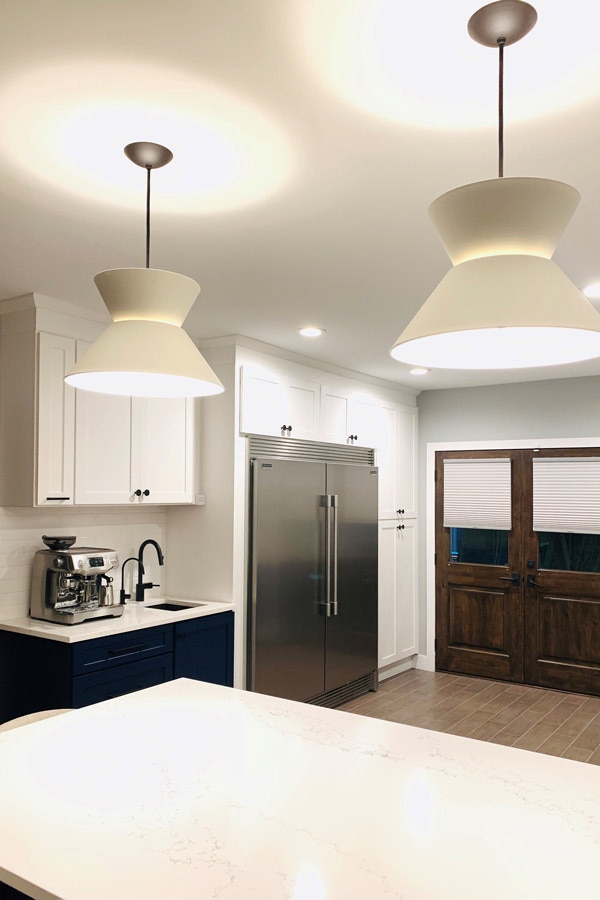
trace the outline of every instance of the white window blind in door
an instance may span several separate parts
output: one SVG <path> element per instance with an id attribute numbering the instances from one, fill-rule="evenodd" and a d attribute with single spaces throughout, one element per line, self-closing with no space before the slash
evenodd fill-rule
<path id="1" fill-rule="evenodd" d="M 600 534 L 600 457 L 568 457 L 545 458 L 533 458 L 533 530 L 540 532 L 555 532 L 589 534 Z"/>
<path id="2" fill-rule="evenodd" d="M 455 527 L 500 530 L 511 530 L 511 458 L 494 458 L 492 459 L 444 459 L 444 527 Z"/>

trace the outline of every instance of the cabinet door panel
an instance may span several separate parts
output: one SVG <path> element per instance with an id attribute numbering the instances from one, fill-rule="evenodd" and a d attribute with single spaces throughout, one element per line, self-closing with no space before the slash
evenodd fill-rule
<path id="1" fill-rule="evenodd" d="M 344 392 L 322 386 L 321 393 L 321 417 L 320 436 L 321 440 L 336 443 L 346 443 L 350 433 L 349 422 L 349 400 Z"/>
<path id="2" fill-rule="evenodd" d="M 37 490 L 37 505 L 65 505 L 74 503 L 74 432 L 75 390 L 64 383 L 64 378 L 75 363 L 75 341 L 71 339 L 49 334 L 39 333 L 38 405 Z"/>
<path id="3" fill-rule="evenodd" d="M 241 433 L 252 433 L 272 435 L 280 435 L 282 426 L 287 423 L 286 419 L 287 407 L 284 387 L 278 377 L 270 372 L 243 366 L 241 376 L 240 429 Z"/>
<path id="4" fill-rule="evenodd" d="M 298 380 L 290 380 L 285 387 L 285 395 L 287 403 L 287 409 L 285 415 L 285 424 L 294 427 L 291 436 L 301 439 L 312 440 L 317 439 L 319 431 L 320 405 L 320 384 L 313 382 L 306 382 Z"/>
<path id="5" fill-rule="evenodd" d="M 181 398 L 156 398 L 148 399 L 134 398 L 132 402 L 132 458 L 139 461 L 138 482 L 133 487 L 150 493 L 146 495 L 142 493 L 141 502 L 160 503 L 193 503 L 193 473 L 194 469 L 193 450 L 194 401 Z"/>
<path id="6" fill-rule="evenodd" d="M 101 394 L 87 391 L 77 391 L 76 406 L 76 457 L 75 498 L 77 504 L 118 504 L 132 502 L 132 470 L 131 399 L 127 397 Z M 78 357 L 91 344 L 77 341 Z"/>
<path id="7" fill-rule="evenodd" d="M 175 647 L 174 678 L 184 677 L 233 687 L 233 613 L 230 611 L 175 624 Z"/>
<path id="8" fill-rule="evenodd" d="M 380 494 L 379 519 L 396 519 L 398 509 L 404 510 L 402 515 L 410 518 L 416 516 L 417 438 L 417 412 L 415 408 L 387 401 L 380 401 L 380 408 L 382 436 L 377 455 L 377 463 L 379 467 L 379 486 Z"/>
<path id="9" fill-rule="evenodd" d="M 417 652 L 416 589 L 416 522 L 404 522 L 404 527 L 399 529 L 396 523 L 384 521 L 379 523 L 379 668 L 405 660 Z"/>

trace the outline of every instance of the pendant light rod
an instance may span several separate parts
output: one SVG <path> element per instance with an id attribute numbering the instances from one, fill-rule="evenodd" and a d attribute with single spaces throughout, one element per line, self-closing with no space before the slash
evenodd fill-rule
<path id="1" fill-rule="evenodd" d="M 147 173 L 146 207 L 146 268 L 150 268 L 150 207 L 151 185 L 151 165 L 146 165 Z"/>
<path id="2" fill-rule="evenodd" d="M 498 175 L 501 179 L 504 175 L 504 47 L 506 43 L 506 38 L 502 37 L 498 38 L 499 58 L 499 75 L 498 98 Z"/>
<path id="3" fill-rule="evenodd" d="M 162 167 L 172 161 L 174 155 L 170 150 L 162 145 L 150 142 L 134 142 L 124 147 L 124 152 L 128 159 L 138 166 L 145 168 L 147 172 L 146 193 L 146 268 L 150 268 L 150 209 L 151 187 L 151 170 Z"/>

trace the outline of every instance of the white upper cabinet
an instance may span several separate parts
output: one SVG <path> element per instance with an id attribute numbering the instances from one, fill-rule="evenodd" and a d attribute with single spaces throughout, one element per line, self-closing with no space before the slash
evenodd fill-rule
<path id="1" fill-rule="evenodd" d="M 321 407 L 320 440 L 337 443 L 346 443 L 369 447 L 377 447 L 381 431 L 379 410 L 377 398 L 360 394 L 347 387 L 335 388 L 324 385 L 321 388 Z"/>
<path id="2" fill-rule="evenodd" d="M 414 518 L 417 514 L 417 408 L 382 400 L 379 403 L 381 416 L 382 438 L 378 446 L 377 463 L 379 467 L 379 519 L 395 519 L 399 517 Z"/>
<path id="3" fill-rule="evenodd" d="M 38 336 L 38 405 L 37 446 L 37 505 L 71 505 L 74 501 L 74 425 L 75 391 L 63 381 L 75 362 L 75 343 L 73 339 L 41 333 Z"/>
<path id="4" fill-rule="evenodd" d="M 253 366 L 243 365 L 241 374 L 240 429 L 241 433 L 253 433 L 313 440 L 318 438 L 319 418 L 320 385 L 314 382 L 293 378 L 282 373 Z"/>
<path id="5" fill-rule="evenodd" d="M 77 504 L 192 503 L 194 498 L 194 401 L 182 399 L 134 398 L 77 391 L 76 418 L 76 457 L 75 498 Z M 78 341 L 77 350 L 80 355 L 88 345 Z"/>
<path id="6" fill-rule="evenodd" d="M 47 506 L 68 506 L 74 503 L 74 389 L 65 384 L 64 377 L 73 365 L 75 358 L 75 341 L 71 338 L 36 331 L 28 313 L 15 312 L 2 315 L 0 325 L 0 383 L 2 394 L 0 398 L 0 505 L 20 507 Z"/>

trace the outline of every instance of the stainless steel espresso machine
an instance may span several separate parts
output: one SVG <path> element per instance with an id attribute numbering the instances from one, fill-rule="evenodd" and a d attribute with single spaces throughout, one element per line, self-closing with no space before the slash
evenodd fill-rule
<path id="1" fill-rule="evenodd" d="M 41 538 L 49 549 L 37 551 L 34 558 L 30 604 L 30 617 L 70 625 L 95 618 L 123 615 L 124 605 L 114 603 L 112 578 L 106 574 L 119 563 L 116 551 L 106 548 L 74 547 L 75 537 L 45 536 Z"/>

